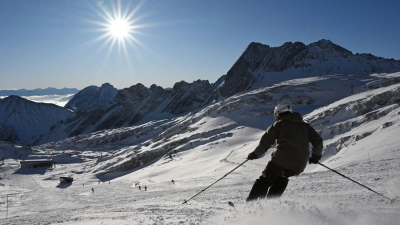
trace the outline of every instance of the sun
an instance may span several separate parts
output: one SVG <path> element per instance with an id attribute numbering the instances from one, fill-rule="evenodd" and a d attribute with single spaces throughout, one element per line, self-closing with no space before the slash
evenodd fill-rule
<path id="1" fill-rule="evenodd" d="M 99 47 L 102 48 L 108 45 L 108 51 L 104 58 L 108 58 L 115 48 L 116 46 L 119 53 L 123 53 L 127 61 L 130 61 L 129 57 L 130 47 L 135 49 L 139 46 L 142 47 L 144 46 L 137 37 L 144 34 L 139 30 L 145 28 L 149 25 L 139 23 L 143 16 L 136 15 L 144 3 L 144 1 L 140 2 L 133 8 L 131 8 L 130 2 L 123 1 L 117 0 L 119 1 L 112 1 L 108 2 L 98 1 L 94 4 L 87 4 L 95 13 L 100 18 L 92 19 L 87 19 L 87 21 L 97 26 L 94 31 L 102 33 L 98 37 L 87 43 L 92 44 L 100 42 L 104 43 Z"/>
<path id="2" fill-rule="evenodd" d="M 130 27 L 129 21 L 125 20 L 118 18 L 120 19 L 113 19 L 109 21 L 110 23 L 107 27 L 109 31 L 110 36 L 119 40 L 124 40 L 124 39 L 129 37 L 130 33 L 133 31 L 132 28 L 133 27 Z"/>

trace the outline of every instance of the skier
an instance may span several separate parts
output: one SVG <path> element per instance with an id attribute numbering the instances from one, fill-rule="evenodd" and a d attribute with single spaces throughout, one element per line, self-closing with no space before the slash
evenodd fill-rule
<path id="1" fill-rule="evenodd" d="M 139 186 L 139 190 L 141 190 L 141 186 Z"/>
<path id="2" fill-rule="evenodd" d="M 247 159 L 250 160 L 257 159 L 262 155 L 276 142 L 276 149 L 271 155 L 271 159 L 268 163 L 261 176 L 255 181 L 246 201 L 250 201 L 266 197 L 268 198 L 281 197 L 286 188 L 289 180 L 288 178 L 292 176 L 296 176 L 303 172 L 308 162 L 316 164 L 321 158 L 323 143 L 321 136 L 307 123 L 303 121 L 301 114 L 297 112 L 292 112 L 292 107 L 288 104 L 278 104 L 274 110 L 274 114 L 276 122 L 269 126 L 260 141 L 258 145 L 253 152 L 249 153 Z M 309 159 L 309 141 L 312 145 L 312 154 Z"/>
<path id="3" fill-rule="evenodd" d="M 147 191 L 147 186 L 143 187 L 145 188 L 145 191 Z"/>
<path id="4" fill-rule="evenodd" d="M 92 193 L 94 193 L 94 188 L 90 189 L 92 190 Z"/>
<path id="5" fill-rule="evenodd" d="M 175 183 L 173 179 L 172 181 L 173 185 Z"/>

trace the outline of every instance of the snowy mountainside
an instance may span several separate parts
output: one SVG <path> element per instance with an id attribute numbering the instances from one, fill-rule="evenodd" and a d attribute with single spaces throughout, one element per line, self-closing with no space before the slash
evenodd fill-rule
<path id="1" fill-rule="evenodd" d="M 31 143 L 42 135 L 46 134 L 50 131 L 50 127 L 61 119 L 65 119 L 72 115 L 73 113 L 66 109 L 52 104 L 40 103 L 36 103 L 17 96 L 10 96 L 0 100 L 0 133 L 3 141 L 9 141 L 23 145 Z"/>
<path id="2" fill-rule="evenodd" d="M 400 127 L 400 84 L 393 84 L 393 85 L 359 93 L 318 109 L 307 115 L 305 118 L 313 127 L 319 131 L 324 140 L 324 157 L 329 158 L 328 162 L 332 162 L 335 166 L 351 163 L 355 163 L 355 158 L 359 161 L 367 161 L 375 158 L 389 160 L 396 156 L 396 152 L 400 151 L 398 138 L 397 138 Z M 349 151 L 356 156 L 351 157 L 351 161 L 344 159 L 339 160 L 343 152 Z M 382 146 L 391 146 L 387 152 L 381 150 Z M 400 77 L 400 72 L 396 74 Z M 357 148 L 358 151 L 352 150 Z"/>
<path id="3" fill-rule="evenodd" d="M 51 132 L 46 135 L 39 143 L 46 143 L 51 141 L 55 141 L 81 134 L 87 134 L 106 129 L 112 129 L 130 126 L 137 124 L 142 124 L 154 120 L 170 119 L 188 112 L 199 110 L 209 103 L 214 88 L 208 81 L 198 80 L 191 83 L 182 81 L 175 84 L 172 90 L 166 90 L 161 87 L 156 85 L 152 85 L 148 88 L 141 84 L 134 85 L 130 87 L 118 91 L 114 99 L 108 104 L 86 109 L 81 109 L 76 112 L 76 116 L 60 122 L 54 125 Z"/>
<path id="4" fill-rule="evenodd" d="M 272 47 L 258 43 L 251 43 L 231 68 L 228 72 L 224 83 L 218 88 L 219 92 L 222 96 L 228 97 L 240 92 L 271 85 L 286 80 L 324 75 L 341 74 L 355 74 L 364 75 L 376 73 L 392 73 L 400 71 L 400 60 L 387 59 L 369 54 L 354 54 L 350 51 L 328 40 L 322 39 L 322 40 L 306 45 L 300 42 L 288 42 L 278 47 Z"/>
<path id="5" fill-rule="evenodd" d="M 215 142 L 224 142 L 233 138 L 236 131 L 243 129 L 257 130 L 257 134 L 261 132 L 274 120 L 272 115 L 274 106 L 280 102 L 286 102 L 292 104 L 295 110 L 304 114 L 321 107 L 351 95 L 351 84 L 354 92 L 363 93 L 369 89 L 369 85 L 375 82 L 372 76 L 370 79 L 361 78 L 351 75 L 332 75 L 326 76 L 299 79 L 287 81 L 271 86 L 236 95 L 219 102 L 214 103 L 196 113 L 190 113 L 174 119 L 161 120 L 147 123 L 142 125 L 110 130 L 104 130 L 89 134 L 80 135 L 59 141 L 37 146 L 42 149 L 50 149 L 63 150 L 76 149 L 82 151 L 95 148 L 101 148 L 105 151 L 122 151 L 119 153 L 127 156 L 122 159 L 115 161 L 112 167 L 101 166 L 103 171 L 122 172 L 131 170 L 157 159 L 162 156 L 171 152 L 183 152 L 198 146 L 206 146 L 211 149 Z M 397 78 L 393 74 L 393 79 Z"/>
<path id="6" fill-rule="evenodd" d="M 380 160 L 389 160 L 390 166 L 400 157 L 400 153 L 396 137 L 399 131 L 400 117 L 397 100 L 399 96 L 399 84 L 372 90 L 367 89 L 351 96 L 339 88 L 344 87 L 342 79 L 347 77 L 342 75 L 300 79 L 281 83 L 272 87 L 255 90 L 247 94 L 234 96 L 223 102 L 216 103 L 194 114 L 189 114 L 176 119 L 149 123 L 143 126 L 111 130 L 78 136 L 58 142 L 48 143 L 35 148 L 42 151 L 62 152 L 85 161 L 96 160 L 88 165 L 75 176 L 93 174 L 100 179 L 110 179 L 116 174 L 125 175 L 115 180 L 130 183 L 139 181 L 152 185 L 153 189 L 159 190 L 172 178 L 188 182 L 193 179 L 198 180 L 196 186 L 203 187 L 208 183 L 212 183 L 213 179 L 222 176 L 232 167 L 243 161 L 248 153 L 254 149 L 265 130 L 274 120 L 272 114 L 274 104 L 284 96 L 293 106 L 295 111 L 310 112 L 304 118 L 320 132 L 324 138 L 324 152 L 321 162 L 333 168 L 360 163 L 376 163 Z M 370 107 L 371 112 L 390 112 L 377 117 L 369 117 L 367 111 L 359 115 L 351 111 L 347 118 L 340 113 L 334 113 L 339 105 L 344 109 L 350 109 L 355 103 L 361 109 Z M 260 160 L 252 162 L 246 169 L 258 174 L 273 150 L 269 150 Z M 334 134 L 330 133 L 332 128 L 348 122 L 351 118 L 358 121 L 357 126 L 336 130 Z M 307 172 L 323 171 L 323 168 L 312 165 L 307 167 Z M 309 98 L 302 97 L 302 101 L 287 98 L 295 96 L 300 91 Z M 240 176 L 233 174 L 227 182 L 234 182 Z M 383 101 L 377 100 L 388 93 L 392 96 Z M 374 134 L 363 136 L 364 130 L 369 132 L 374 129 Z M 313 103 L 308 105 L 304 99 L 314 99 Z M 335 98 L 341 99 L 331 104 L 327 104 Z M 383 148 L 379 147 L 380 143 L 385 143 Z M 266 98 L 267 92 L 272 98 Z M 263 102 L 256 96 L 262 96 Z M 331 96 L 327 100 L 322 97 Z M 349 134 L 354 136 L 348 139 Z M 325 120 L 335 121 L 330 123 Z"/>
<path id="7" fill-rule="evenodd" d="M 117 130 L 108 131 L 107 138 L 100 132 L 95 135 L 86 135 L 85 140 L 81 135 L 74 138 L 73 143 L 61 142 L 49 143 L 38 147 L 42 149 L 51 149 L 56 152 L 61 151 L 82 155 L 88 150 L 99 158 L 99 148 L 103 151 L 101 160 L 85 168 L 86 172 L 94 173 L 99 177 L 111 176 L 116 172 L 124 172 L 118 174 L 127 174 L 119 180 L 142 181 L 149 179 L 155 182 L 167 182 L 172 177 L 184 180 L 197 179 L 211 182 L 210 176 L 214 177 L 223 176 L 227 168 L 238 164 L 245 159 L 246 155 L 255 148 L 266 127 L 274 121 L 272 113 L 274 102 L 282 98 L 280 94 L 272 97 L 269 104 L 264 102 L 262 111 L 258 101 L 248 101 L 256 96 L 270 93 L 271 89 L 282 88 L 278 85 L 267 90 L 260 89 L 246 95 L 228 98 L 226 102 L 212 105 L 197 113 L 179 117 L 179 121 L 168 121 L 168 125 L 148 124 L 141 135 L 126 135 L 124 139 L 113 142 L 119 135 Z M 308 105 L 294 100 L 290 102 L 296 111 L 307 111 L 318 108 L 305 116 L 305 120 L 314 126 L 322 135 L 324 139 L 324 150 L 323 157 L 321 162 L 333 168 L 339 168 L 346 165 L 376 162 L 387 159 L 391 166 L 400 156 L 400 149 L 396 138 L 400 128 L 400 110 L 398 101 L 399 97 L 400 83 L 390 86 L 361 92 L 344 98 L 327 106 L 323 99 L 318 101 L 322 105 Z M 310 88 L 314 89 L 317 84 L 328 85 L 332 88 L 335 80 L 330 77 L 329 81 L 317 79 L 315 86 L 307 79 Z M 309 92 L 310 98 L 327 95 L 325 90 L 321 89 L 316 91 Z M 329 113 L 337 111 L 337 106 L 349 110 L 349 117 L 343 116 L 343 113 Z M 301 90 L 286 85 L 288 96 Z M 342 124 L 349 124 L 349 120 L 357 121 L 353 127 L 341 128 Z M 307 172 L 324 170 L 313 165 L 307 168 Z M 358 115 L 354 109 L 354 104 L 360 109 L 369 108 Z M 100 145 L 93 145 L 92 138 L 98 141 L 107 140 Z M 264 165 L 265 161 L 254 161 L 256 167 Z M 311 90 L 304 85 L 301 89 L 306 93 Z M 79 151 L 75 150 L 74 143 L 79 143 Z M 262 157 L 268 159 L 272 150 Z M 185 167 L 202 168 L 194 171 Z M 326 120 L 334 121 L 327 124 Z M 239 99 L 246 100 L 241 103 Z M 255 167 L 251 165 L 250 170 Z"/>
<path id="8" fill-rule="evenodd" d="M 16 145 L 5 141 L 0 141 L 0 159 L 23 159 L 28 157 L 34 153 L 30 147 Z"/>
<path id="9" fill-rule="evenodd" d="M 34 147 L 26 157 L 33 156 L 52 157 L 56 162 L 56 167 L 45 170 L 22 170 L 15 159 L 6 159 L 0 170 L 0 204 L 7 204 L 4 196 L 9 195 L 8 219 L 0 217 L 0 223 L 15 224 L 48 224 L 61 225 L 108 224 L 264 224 L 266 220 L 273 224 L 322 224 L 371 225 L 376 224 L 397 225 L 400 220 L 400 172 L 398 168 L 400 161 L 400 146 L 397 140 L 400 127 L 400 117 L 398 99 L 400 85 L 387 82 L 388 86 L 377 87 L 374 79 L 356 79 L 361 85 L 354 87 L 354 94 L 350 96 L 350 85 L 354 83 L 353 77 L 348 75 L 336 75 L 293 80 L 240 94 L 215 103 L 196 113 L 191 113 L 171 119 L 150 122 L 137 126 L 99 131 L 95 133 L 75 136 L 64 140 Z M 247 154 L 254 149 L 265 130 L 274 120 L 271 114 L 274 104 L 282 99 L 292 103 L 295 111 L 306 112 L 305 119 L 321 132 L 324 138 L 325 148 L 321 162 L 393 200 L 392 204 L 384 198 L 318 165 L 308 165 L 305 173 L 292 177 L 284 194 L 279 200 L 262 200 L 251 203 L 244 203 L 254 181 L 261 173 L 268 161 L 273 148 L 259 159 L 249 161 L 208 189 L 204 189 L 245 161 Z M 334 143 L 340 139 L 344 139 L 348 136 L 353 136 L 337 152 Z M 13 156 L 16 147 L 0 143 L 0 148 Z M 60 184 L 59 176 L 73 176 L 73 184 Z M 339 128 L 341 124 L 354 123 L 355 126 Z M 372 133 L 360 139 L 355 137 L 365 132 Z M 186 204 L 181 203 L 200 192 L 202 192 Z M 228 205 L 228 201 L 235 202 L 235 209 Z M 0 211 L 3 216 L 6 212 L 4 206 Z M 388 74 L 394 79 L 400 74 Z"/>

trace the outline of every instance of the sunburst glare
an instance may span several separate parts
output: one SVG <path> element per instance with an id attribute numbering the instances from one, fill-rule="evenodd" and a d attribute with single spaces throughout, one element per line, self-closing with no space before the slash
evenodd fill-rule
<path id="1" fill-rule="evenodd" d="M 114 38 L 121 39 L 128 37 L 130 31 L 129 22 L 125 20 L 120 19 L 116 19 L 112 21 L 108 27 L 110 31 L 110 33 Z"/>
<path id="2" fill-rule="evenodd" d="M 106 4 L 102 2 L 99 2 L 95 5 L 90 6 L 103 21 L 96 21 L 90 20 L 90 22 L 95 24 L 99 26 L 98 31 L 103 32 L 100 36 L 90 42 L 93 43 L 103 41 L 102 47 L 109 46 L 106 58 L 108 58 L 112 50 L 117 46 L 119 52 L 123 51 L 124 55 L 128 63 L 130 61 L 128 51 L 128 47 L 136 48 L 138 46 L 145 47 L 134 35 L 143 34 L 138 30 L 147 26 L 143 24 L 138 24 L 138 21 L 142 18 L 137 15 L 138 10 L 141 8 L 144 2 L 139 3 L 136 7 L 132 9 L 130 5 L 124 6 L 124 10 L 122 10 L 121 1 L 115 1 L 113 2 L 108 2 L 111 4 Z"/>

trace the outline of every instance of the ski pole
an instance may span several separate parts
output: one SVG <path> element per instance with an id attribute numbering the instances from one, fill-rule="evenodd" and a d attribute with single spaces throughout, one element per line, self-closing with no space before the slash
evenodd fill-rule
<path id="1" fill-rule="evenodd" d="M 391 199 L 377 192 L 354 180 L 338 172 L 337 171 L 330 168 L 321 163 L 318 162 L 318 164 L 338 174 L 345 178 L 346 178 L 363 187 L 383 197 L 391 201 L 392 203 L 394 199 Z"/>
<path id="2" fill-rule="evenodd" d="M 222 177 L 210 185 L 199 192 L 198 193 L 187 200 L 183 200 L 185 201 L 181 204 L 186 204 L 187 202 L 195 197 L 210 187 L 216 183 L 221 180 L 229 174 L 241 166 L 249 160 L 247 158 L 245 161 L 233 169 Z"/>

